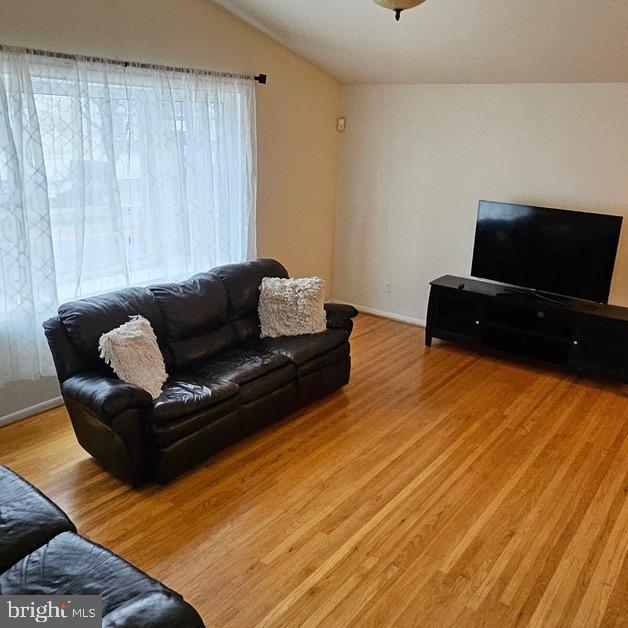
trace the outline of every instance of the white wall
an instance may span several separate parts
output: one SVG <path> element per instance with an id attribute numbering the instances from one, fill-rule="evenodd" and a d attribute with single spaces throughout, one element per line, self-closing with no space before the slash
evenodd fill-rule
<path id="1" fill-rule="evenodd" d="M 573 85 L 527 84 L 523 85 L 363 85 L 345 86 L 345 111 L 347 127 L 342 146 L 340 193 L 337 213 L 334 267 L 334 298 L 420 320 L 425 318 L 429 281 L 447 273 L 469 276 L 477 205 L 479 198 L 621 214 L 628 217 L 628 84 L 583 84 Z M 611 302 L 628 306 L 628 220 L 625 221 L 611 294 Z M 390 281 L 390 294 L 384 287 Z"/>

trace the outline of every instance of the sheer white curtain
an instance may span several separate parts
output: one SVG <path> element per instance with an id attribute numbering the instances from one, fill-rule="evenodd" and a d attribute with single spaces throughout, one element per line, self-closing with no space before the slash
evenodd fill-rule
<path id="1" fill-rule="evenodd" d="M 255 105 L 254 82 L 245 79 L 100 62 L 80 58 L 66 59 L 7 48 L 0 50 L 0 383 L 52 374 L 52 366 L 40 323 L 63 301 L 124 286 L 181 278 L 218 265 L 255 257 L 255 194 L 256 188 Z"/>

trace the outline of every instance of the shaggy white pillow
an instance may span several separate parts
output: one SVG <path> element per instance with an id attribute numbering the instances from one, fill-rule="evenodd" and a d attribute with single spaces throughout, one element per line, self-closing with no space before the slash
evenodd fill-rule
<path id="1" fill-rule="evenodd" d="M 273 278 L 267 277 L 262 280 L 260 288 L 260 296 L 258 309 L 261 326 L 261 337 L 270 337 L 291 336 L 323 332 L 326 328 L 326 313 L 324 307 L 325 282 L 318 277 L 294 279 Z"/>
<path id="2" fill-rule="evenodd" d="M 141 387 L 150 393 L 153 399 L 158 397 L 167 378 L 163 357 L 159 348 L 155 334 L 149 321 L 140 315 L 130 317 L 130 321 L 102 335 L 99 340 L 100 357 L 111 366 L 120 379 L 128 383 Z"/>

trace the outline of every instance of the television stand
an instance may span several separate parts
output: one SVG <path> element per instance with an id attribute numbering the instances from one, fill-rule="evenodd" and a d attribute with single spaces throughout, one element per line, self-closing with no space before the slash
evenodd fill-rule
<path id="1" fill-rule="evenodd" d="M 502 286 L 503 292 L 499 292 L 496 296 L 506 296 L 515 294 L 531 298 L 559 304 L 566 304 L 573 300 L 567 297 L 541 291 L 507 286 Z"/>
<path id="2" fill-rule="evenodd" d="M 574 299 L 548 299 L 542 293 L 506 289 L 501 285 L 489 282 L 446 275 L 431 283 L 425 338 L 425 344 L 431 347 L 432 337 L 493 349 L 514 355 L 540 360 L 576 370 L 617 378 L 628 383 L 628 308 L 600 304 Z"/>

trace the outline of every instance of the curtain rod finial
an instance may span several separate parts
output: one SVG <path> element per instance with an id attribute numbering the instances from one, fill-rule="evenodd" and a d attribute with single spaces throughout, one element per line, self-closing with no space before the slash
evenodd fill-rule
<path id="1" fill-rule="evenodd" d="M 263 85 L 267 84 L 267 75 L 265 74 L 259 74 L 254 76 L 254 80 Z"/>

